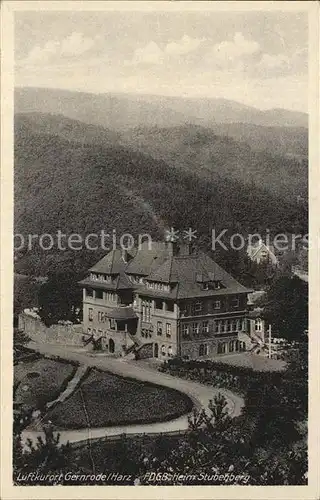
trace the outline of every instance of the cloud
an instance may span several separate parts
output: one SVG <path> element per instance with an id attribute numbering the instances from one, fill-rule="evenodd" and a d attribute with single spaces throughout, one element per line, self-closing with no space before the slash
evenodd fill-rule
<path id="1" fill-rule="evenodd" d="M 152 41 L 145 46 L 135 50 L 131 61 L 126 62 L 127 65 L 136 64 L 162 64 L 164 55 L 163 52 L 156 42 Z"/>
<path id="2" fill-rule="evenodd" d="M 289 55 L 284 53 L 272 54 L 265 53 L 261 55 L 261 57 L 255 68 L 254 68 L 258 75 L 264 78 L 268 78 L 281 75 L 298 74 L 304 74 L 307 72 L 308 62 L 308 55 L 306 49 L 300 49 Z"/>
<path id="3" fill-rule="evenodd" d="M 275 70 L 287 70 L 290 66 L 290 60 L 288 56 L 284 54 L 278 54 L 272 55 L 265 53 L 264 53 L 261 58 L 257 66 L 260 70 L 268 72 L 269 71 L 273 72 Z"/>
<path id="4" fill-rule="evenodd" d="M 131 60 L 124 63 L 127 65 L 150 64 L 159 65 L 161 64 L 170 57 L 178 57 L 189 53 L 197 49 L 204 40 L 205 39 L 192 38 L 185 34 L 180 40 L 168 42 L 163 49 L 155 42 L 151 41 L 143 47 L 136 49 Z"/>
<path id="5" fill-rule="evenodd" d="M 174 41 L 167 44 L 165 48 L 165 52 L 166 54 L 175 56 L 180 55 L 186 54 L 195 50 L 206 40 L 204 39 L 192 38 L 187 35 L 183 35 L 179 41 Z"/>
<path id="6" fill-rule="evenodd" d="M 54 59 L 57 59 L 65 57 L 74 57 L 79 56 L 87 52 L 93 48 L 96 42 L 99 37 L 90 38 L 84 36 L 82 33 L 74 32 L 61 41 L 51 40 L 47 42 L 42 46 L 36 46 L 32 48 L 23 63 L 31 65 L 44 64 L 50 62 Z"/>
<path id="7" fill-rule="evenodd" d="M 248 58 L 248 56 L 252 56 L 260 51 L 260 47 L 259 43 L 253 40 L 247 40 L 241 32 L 236 32 L 232 41 L 223 41 L 214 45 L 205 56 L 205 61 L 221 69 L 229 67 L 232 65 L 237 64 L 244 58 Z"/>

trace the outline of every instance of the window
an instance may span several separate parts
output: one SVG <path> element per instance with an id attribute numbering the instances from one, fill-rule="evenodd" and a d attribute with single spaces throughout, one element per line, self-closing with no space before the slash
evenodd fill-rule
<path id="1" fill-rule="evenodd" d="M 174 302 L 172 301 L 167 301 L 166 304 L 166 310 L 169 311 L 174 311 Z"/>
<path id="2" fill-rule="evenodd" d="M 163 308 L 163 301 L 159 299 L 156 299 L 155 302 L 155 308 L 159 310 L 162 310 Z"/>
<path id="3" fill-rule="evenodd" d="M 239 307 L 239 298 L 233 298 L 231 302 L 233 308 L 234 307 Z"/>
<path id="4" fill-rule="evenodd" d="M 151 314 L 151 309 L 152 301 L 150 300 L 145 300 L 143 301 L 142 302 L 142 321 L 149 322 L 150 322 Z"/>
<path id="5" fill-rule="evenodd" d="M 218 354 L 222 354 L 226 352 L 226 343 L 219 343 L 218 346 Z"/>
<path id="6" fill-rule="evenodd" d="M 110 329 L 115 330 L 116 326 L 116 323 L 114 319 L 110 319 Z"/>
<path id="7" fill-rule="evenodd" d="M 207 356 L 208 354 L 208 345 L 206 344 L 200 344 L 199 349 L 199 356 Z"/>
<path id="8" fill-rule="evenodd" d="M 235 342 L 234 341 L 230 341 L 229 344 L 229 352 L 234 352 L 235 348 L 234 350 L 235 346 Z"/>
<path id="9" fill-rule="evenodd" d="M 164 356 L 166 355 L 166 350 L 165 345 L 162 345 L 161 348 L 161 355 Z"/>
<path id="10" fill-rule="evenodd" d="M 221 287 L 221 283 L 219 281 L 215 281 L 214 284 L 214 289 L 220 289 Z"/>
<path id="11" fill-rule="evenodd" d="M 170 323 L 166 323 L 166 335 L 167 337 L 171 337 L 171 325 Z"/>
<path id="12" fill-rule="evenodd" d="M 180 306 L 180 314 L 185 316 L 186 314 L 187 316 L 187 304 L 185 303 L 181 303 Z"/>
<path id="13" fill-rule="evenodd" d="M 103 299 L 103 291 L 98 289 L 97 289 L 95 293 L 96 294 L 96 298 L 101 299 Z"/>
<path id="14" fill-rule="evenodd" d="M 184 338 L 188 338 L 189 336 L 189 325 L 187 324 L 182 324 L 182 337 Z"/>
<path id="15" fill-rule="evenodd" d="M 107 322 L 108 316 L 107 318 L 107 313 L 100 311 L 98 311 L 98 320 L 99 322 L 103 322 L 103 323 Z"/>
<path id="16" fill-rule="evenodd" d="M 201 301 L 197 301 L 195 304 L 195 312 L 201 312 L 202 310 L 202 303 Z"/>
<path id="17" fill-rule="evenodd" d="M 221 301 L 219 300 L 217 300 L 213 302 L 213 308 L 216 310 L 221 308 Z"/>
<path id="18" fill-rule="evenodd" d="M 208 321 L 203 321 L 202 324 L 202 332 L 205 333 L 209 333 L 209 325 Z"/>
<path id="19" fill-rule="evenodd" d="M 261 332 L 262 330 L 262 320 L 259 318 L 255 320 L 255 329 L 256 331 Z"/>
<path id="20" fill-rule="evenodd" d="M 86 291 L 86 296 L 89 297 L 93 297 L 93 289 L 89 288 L 87 288 Z"/>
<path id="21" fill-rule="evenodd" d="M 107 301 L 112 302 L 116 300 L 116 295 L 114 293 L 110 292 L 106 292 L 106 297 Z"/>
<path id="22" fill-rule="evenodd" d="M 203 290 L 209 290 L 209 284 L 208 283 L 204 283 L 203 286 Z"/>
<path id="23" fill-rule="evenodd" d="M 219 333 L 220 332 L 221 322 L 219 321 L 215 321 L 215 333 Z"/>
<path id="24" fill-rule="evenodd" d="M 192 323 L 192 333 L 196 335 L 199 334 L 199 324 L 197 323 Z"/>
<path id="25" fill-rule="evenodd" d="M 172 348 L 172 346 L 169 346 L 168 349 L 168 357 L 172 357 L 173 353 Z"/>
<path id="26" fill-rule="evenodd" d="M 89 321 L 93 321 L 93 308 L 89 308 L 88 313 L 88 317 Z"/>
<path id="27" fill-rule="evenodd" d="M 163 322 L 159 321 L 157 323 L 157 335 L 162 335 L 162 323 Z"/>
<path id="28" fill-rule="evenodd" d="M 114 353 L 115 349 L 115 345 L 114 340 L 110 338 L 109 341 L 109 351 L 110 353 Z"/>

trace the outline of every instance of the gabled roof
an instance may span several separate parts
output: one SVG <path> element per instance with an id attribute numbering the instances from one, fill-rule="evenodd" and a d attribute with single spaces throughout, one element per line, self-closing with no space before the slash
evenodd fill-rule
<path id="1" fill-rule="evenodd" d="M 177 257 L 173 258 L 171 278 L 178 283 L 178 287 L 177 298 L 200 297 L 225 294 L 240 293 L 249 293 L 248 289 L 236 281 L 230 274 L 225 271 L 207 255 L 202 252 L 195 256 L 182 257 L 184 258 Z M 204 290 L 198 282 L 196 276 L 201 275 L 206 279 L 203 281 L 209 281 L 212 275 L 215 281 L 221 281 L 223 288 L 219 290 Z"/>
<path id="2" fill-rule="evenodd" d="M 153 270 L 159 267 L 165 260 L 170 255 L 170 251 L 168 245 L 164 242 L 152 242 L 149 248 L 148 242 L 144 242 L 141 246 L 137 251 L 135 256 L 128 264 L 126 271 L 127 274 L 146 276 L 150 274 Z"/>
<path id="3" fill-rule="evenodd" d="M 169 283 L 174 281 L 172 275 L 172 268 L 173 258 L 174 257 L 170 256 L 161 264 L 153 270 L 151 272 L 147 277 L 148 280 L 153 281 L 160 282 Z"/>
<path id="4" fill-rule="evenodd" d="M 107 289 L 127 289 L 138 288 L 142 294 L 178 299 L 222 295 L 235 293 L 247 293 L 251 291 L 239 283 L 207 255 L 200 251 L 196 254 L 174 254 L 168 244 L 164 242 L 153 242 L 149 249 L 147 242 L 139 250 L 130 252 L 132 259 L 128 262 L 123 261 L 121 250 L 113 250 L 89 270 L 100 273 L 119 275 L 113 284 L 103 284 L 99 285 L 88 278 L 80 284 Z M 144 276 L 148 280 L 163 283 L 167 283 L 171 285 L 170 293 L 164 291 L 148 288 L 143 284 L 133 285 L 127 276 L 131 274 Z M 223 287 L 218 290 L 205 290 L 202 284 L 211 281 L 220 281 Z"/>
<path id="5" fill-rule="evenodd" d="M 118 249 L 112 250 L 92 267 L 88 270 L 97 273 L 112 274 L 118 274 L 126 268 L 127 264 L 123 258 L 122 250 Z M 129 254 L 131 258 L 134 256 L 134 252 L 129 251 Z"/>
<path id="6" fill-rule="evenodd" d="M 252 245 L 248 245 L 247 249 L 247 253 L 251 259 L 253 259 L 262 251 L 266 251 L 274 260 L 278 260 L 275 254 L 275 251 L 273 246 L 267 246 L 263 241 L 259 241 Z"/>

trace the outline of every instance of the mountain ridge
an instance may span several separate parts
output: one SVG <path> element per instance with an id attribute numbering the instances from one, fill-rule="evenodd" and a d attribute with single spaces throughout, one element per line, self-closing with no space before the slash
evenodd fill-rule
<path id="1" fill-rule="evenodd" d="M 16 87 L 15 92 L 15 112 L 33 112 L 59 113 L 68 117 L 96 125 L 100 125 L 116 130 L 132 128 L 139 126 L 161 126 L 191 124 L 191 123 L 208 126 L 215 125 L 219 123 L 247 123 L 264 126 L 301 126 L 306 128 L 308 124 L 308 117 L 307 113 L 278 109 L 265 111 L 226 99 L 194 98 L 159 96 L 153 96 L 138 94 L 98 93 L 78 92 L 66 90 L 30 87 Z"/>

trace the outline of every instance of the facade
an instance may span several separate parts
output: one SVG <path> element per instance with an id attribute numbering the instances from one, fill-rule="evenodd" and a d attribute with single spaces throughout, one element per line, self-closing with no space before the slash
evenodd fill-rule
<path id="1" fill-rule="evenodd" d="M 217 355 L 245 350 L 245 342 L 240 340 L 240 332 L 247 332 L 247 296 L 250 291 L 240 284 L 203 252 L 194 250 L 188 245 L 169 242 L 153 242 L 150 249 L 146 243 L 140 249 L 127 252 L 113 250 L 89 270 L 88 277 L 80 282 L 83 289 L 83 310 L 84 342 L 98 344 L 100 348 L 114 355 L 125 355 L 133 351 L 136 356 L 158 358 L 164 360 L 177 355 L 191 359 L 213 357 Z"/>
<path id="2" fill-rule="evenodd" d="M 262 264 L 266 263 L 270 264 L 274 266 L 278 266 L 279 264 L 278 258 L 275 254 L 274 248 L 265 244 L 262 240 L 260 240 L 253 245 L 248 245 L 247 250 L 247 254 L 250 259 L 258 264 Z"/>

